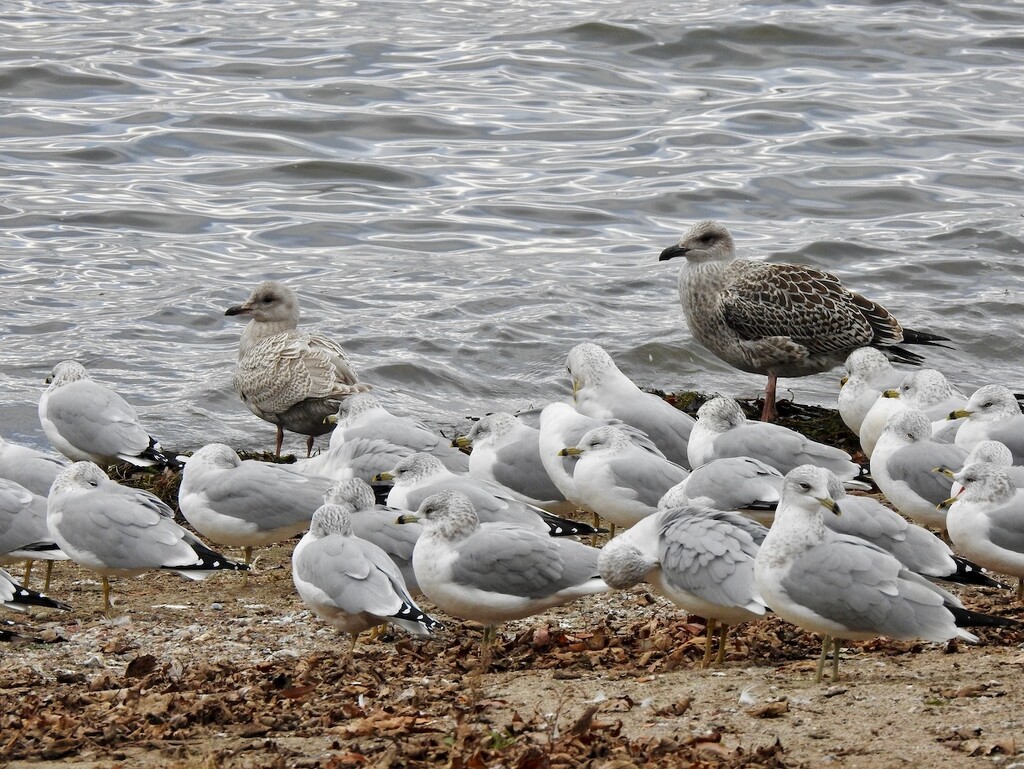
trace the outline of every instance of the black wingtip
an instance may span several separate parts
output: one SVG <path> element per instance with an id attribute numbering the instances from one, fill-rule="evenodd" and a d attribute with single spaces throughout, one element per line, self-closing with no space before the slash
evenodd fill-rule
<path id="1" fill-rule="evenodd" d="M 946 607 L 954 616 L 955 624 L 959 627 L 998 627 L 1017 628 L 1024 627 L 1024 623 L 1011 618 L 975 612 L 964 608 L 951 605 L 947 603 Z"/>
<path id="2" fill-rule="evenodd" d="M 247 564 L 233 561 L 214 551 L 196 542 L 191 542 L 192 546 L 199 560 L 197 563 L 184 566 L 169 566 L 164 568 L 173 571 L 217 571 L 222 570 L 249 571 L 251 567 Z"/>
<path id="3" fill-rule="evenodd" d="M 14 594 L 9 603 L 14 605 L 23 607 L 32 606 L 56 609 L 64 611 L 70 611 L 72 607 L 65 603 L 30 589 L 22 586 L 15 582 L 11 582 L 15 589 Z"/>
<path id="4" fill-rule="evenodd" d="M 179 460 L 172 456 L 168 456 L 162 449 L 158 441 L 150 435 L 150 446 L 138 456 L 155 462 L 160 469 L 168 468 L 174 472 L 180 472 L 184 465 Z"/>
<path id="5" fill-rule="evenodd" d="M 984 569 L 975 563 L 959 556 L 952 556 L 958 570 L 954 573 L 941 578 L 945 581 L 959 584 L 995 588 L 1006 590 L 1010 590 L 1010 585 L 995 579 L 987 574 Z"/>
<path id="6" fill-rule="evenodd" d="M 586 536 L 603 533 L 608 533 L 608 529 L 595 527 L 588 524 L 567 519 L 548 513 L 540 513 L 548 527 L 549 535 L 553 537 Z"/>
<path id="7" fill-rule="evenodd" d="M 394 616 L 397 619 L 421 624 L 426 628 L 428 632 L 433 632 L 444 628 L 443 623 L 431 617 L 414 605 L 407 603 L 403 603 L 400 609 Z"/>

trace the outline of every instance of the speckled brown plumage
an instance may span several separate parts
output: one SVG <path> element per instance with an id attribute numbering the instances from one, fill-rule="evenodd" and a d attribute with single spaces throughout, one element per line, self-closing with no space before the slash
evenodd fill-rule
<path id="1" fill-rule="evenodd" d="M 904 328 L 884 307 L 844 287 L 836 276 L 804 265 L 768 263 L 736 258 L 733 241 L 726 228 L 712 220 L 697 223 L 676 245 L 664 250 L 660 260 L 685 256 L 678 283 L 680 300 L 693 336 L 718 357 L 740 370 L 768 375 L 764 417 L 774 416 L 774 393 L 776 376 L 802 376 L 827 370 L 841 364 L 852 350 L 864 346 L 880 346 L 902 361 L 920 363 L 921 357 L 896 345 L 910 343 L 934 344 L 946 338 Z"/>

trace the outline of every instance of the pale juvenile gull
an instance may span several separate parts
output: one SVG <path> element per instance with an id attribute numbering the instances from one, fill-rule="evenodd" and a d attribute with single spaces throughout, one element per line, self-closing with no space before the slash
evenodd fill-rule
<path id="1" fill-rule="evenodd" d="M 69 610 L 71 607 L 64 603 L 25 587 L 20 584 L 6 571 L 0 568 L 0 605 L 7 609 L 18 611 L 26 611 L 29 607 L 52 608 L 64 610 Z"/>
<path id="2" fill-rule="evenodd" d="M 541 459 L 539 428 L 530 426 L 508 412 L 494 412 L 480 418 L 465 436 L 459 437 L 455 442 L 459 447 L 471 449 L 468 469 L 471 476 L 500 484 L 518 499 L 558 515 L 572 513 L 576 506 L 568 501 L 551 479 Z"/>
<path id="3" fill-rule="evenodd" d="M 38 410 L 41 426 L 55 449 L 73 461 L 91 461 L 104 466 L 124 462 L 144 467 L 149 466 L 181 468 L 177 460 L 164 454 L 159 444 L 140 423 L 135 409 L 116 392 L 90 378 L 84 367 L 76 361 L 66 360 L 56 364 L 48 380 L 49 386 L 39 399 Z"/>
<path id="4" fill-rule="evenodd" d="M 562 455 L 561 451 L 566 447 L 576 445 L 585 433 L 597 427 L 613 424 L 625 430 L 633 441 L 655 455 L 664 456 L 645 433 L 638 429 L 624 424 L 620 420 L 596 419 L 580 414 L 571 404 L 556 402 L 547 405 L 541 412 L 539 422 L 539 447 L 542 463 L 556 486 L 568 500 L 579 504 L 577 491 L 573 476 L 576 461 L 575 457 Z"/>
<path id="5" fill-rule="evenodd" d="M 979 441 L 988 439 L 1002 442 L 1012 452 L 1014 464 L 1024 464 L 1024 416 L 1014 395 L 1009 389 L 1000 385 L 986 385 L 974 392 L 963 407 L 950 413 L 949 419 L 967 418 L 956 433 L 956 444 L 968 452 Z"/>
<path id="6" fill-rule="evenodd" d="M 693 226 L 677 244 L 662 251 L 660 261 L 685 256 L 678 278 L 678 293 L 692 336 L 723 361 L 740 370 L 769 376 L 762 419 L 775 418 L 776 377 L 795 377 L 822 372 L 841 364 L 852 350 L 866 346 L 879 347 L 904 362 L 919 363 L 922 357 L 897 345 L 906 344 L 936 344 L 946 338 L 905 328 L 882 306 L 845 288 L 836 276 L 805 265 L 768 263 L 736 258 L 733 240 L 726 228 L 715 221 L 702 221 Z"/>
<path id="7" fill-rule="evenodd" d="M 880 435 L 870 462 L 871 477 L 889 502 L 901 513 L 921 525 L 944 530 L 946 513 L 936 506 L 949 496 L 949 480 L 934 470 L 941 467 L 962 467 L 967 452 L 953 444 L 939 443 L 932 439 L 931 422 L 922 411 L 904 410 L 894 414 Z"/>
<path id="8" fill-rule="evenodd" d="M 742 456 L 715 459 L 694 469 L 689 476 L 664 494 L 657 504 L 660 509 L 667 509 L 689 503 L 706 505 L 717 510 L 737 511 L 762 524 L 769 526 L 780 498 L 784 476 L 775 468 L 757 459 Z"/>
<path id="9" fill-rule="evenodd" d="M 644 580 L 680 608 L 707 619 L 705 654 L 702 665 L 706 667 L 712 662 L 712 641 L 717 623 L 719 627 L 718 664 L 724 661 L 729 626 L 764 616 L 767 607 L 754 585 L 753 571 L 755 555 L 768 530 L 738 513 L 716 510 L 699 505 L 688 504 L 655 512 L 602 547 L 599 563 L 601 576 L 612 589 L 626 589 Z"/>
<path id="10" fill-rule="evenodd" d="M 329 479 L 306 476 L 287 465 L 241 459 L 234 449 L 224 444 L 210 443 L 197 450 L 186 462 L 178 494 L 178 503 L 183 515 L 199 534 L 216 544 L 244 548 L 244 562 L 251 564 L 253 549 L 291 538 L 306 530 L 315 510 L 320 507 L 331 483 Z"/>
<path id="11" fill-rule="evenodd" d="M 479 519 L 485 522 L 502 522 L 520 526 L 553 536 L 572 536 L 598 533 L 593 527 L 556 516 L 522 502 L 510 495 L 500 486 L 478 478 L 452 473 L 433 454 L 417 453 L 401 461 L 390 471 L 377 476 L 380 481 L 392 481 L 394 485 L 387 498 L 387 505 L 412 512 L 418 509 L 424 499 L 439 491 L 451 489 L 458 490 L 469 498 Z"/>
<path id="12" fill-rule="evenodd" d="M 959 622 L 975 617 L 959 606 L 955 598 L 908 569 L 892 555 L 858 537 L 840 534 L 826 527 L 822 516 L 840 514 L 840 508 L 830 495 L 830 472 L 822 468 L 803 466 L 789 472 L 775 520 L 756 557 L 754 572 L 756 585 L 767 605 L 784 620 L 823 636 L 822 652 L 817 668 L 816 680 L 820 682 L 830 645 L 833 651 L 832 680 L 838 677 L 840 640 L 866 640 L 882 635 L 895 639 L 921 639 L 940 643 L 954 637 L 973 642 L 978 638 L 957 626 Z"/>
<path id="13" fill-rule="evenodd" d="M 671 461 L 688 469 L 687 442 L 695 421 L 691 416 L 672 406 L 660 397 L 643 391 L 617 367 L 610 355 L 597 344 L 583 343 L 572 348 L 567 357 L 567 368 L 571 378 L 576 409 L 582 414 L 598 419 L 618 419 L 643 431 Z"/>
<path id="14" fill-rule="evenodd" d="M 54 479 L 68 464 L 66 460 L 60 459 L 31 448 L 7 441 L 0 437 L 0 478 L 5 478 L 18 483 L 33 493 L 44 497 L 48 495 Z"/>
<path id="15" fill-rule="evenodd" d="M 698 467 L 715 459 L 726 457 L 751 457 L 764 462 L 784 474 L 801 464 L 812 464 L 830 469 L 843 481 L 852 481 L 861 474 L 861 469 L 845 451 L 812 440 L 791 429 L 771 423 L 751 421 L 746 419 L 738 403 L 732 399 L 717 396 L 701 405 L 697 412 L 698 420 L 691 434 L 689 445 L 691 467 Z"/>
<path id="16" fill-rule="evenodd" d="M 108 576 L 113 575 L 137 575 L 149 570 L 170 570 L 193 580 L 204 579 L 217 570 L 246 570 L 247 566 L 230 561 L 207 547 L 197 537 L 173 521 L 173 510 L 149 492 L 124 487 L 111 480 L 96 464 L 82 461 L 74 463 L 58 475 L 48 499 L 48 525 L 52 536 L 63 551 L 79 565 L 100 573 L 103 587 L 104 611 L 112 609 Z"/>
<path id="17" fill-rule="evenodd" d="M 871 408 L 862 425 L 860 436 L 861 448 L 870 459 L 878 438 L 892 414 L 907 409 L 922 411 L 932 421 L 932 437 L 939 442 L 952 443 L 962 420 L 947 420 L 949 412 L 964 407 L 968 398 L 952 386 L 941 372 L 933 369 L 922 369 L 905 375 L 898 387 L 886 390 Z"/>
<path id="18" fill-rule="evenodd" d="M 453 472 L 467 472 L 470 460 L 466 454 L 453 447 L 451 439 L 444 437 L 417 420 L 392 414 L 371 393 L 357 393 L 340 402 L 336 413 L 327 418 L 337 424 L 329 442 L 331 449 L 335 449 L 352 440 L 363 438 L 383 439 L 397 445 L 407 447 L 413 452 L 429 453 L 437 457 Z"/>
<path id="19" fill-rule="evenodd" d="M 577 492 L 576 502 L 618 527 L 628 528 L 657 510 L 658 501 L 666 491 L 685 479 L 689 473 L 685 468 L 665 458 L 654 455 L 632 442 L 627 434 L 617 427 L 609 425 L 595 428 L 585 433 L 576 445 L 564 447 L 561 453 L 578 457 L 573 477 Z"/>
<path id="20" fill-rule="evenodd" d="M 324 496 L 325 503 L 345 508 L 349 514 L 354 535 L 379 546 L 399 567 L 410 593 L 414 596 L 421 594 L 412 564 L 412 557 L 415 544 L 423 528 L 417 524 L 398 524 L 397 519 L 404 511 L 376 503 L 374 491 L 370 485 L 358 478 L 333 483 Z"/>
<path id="21" fill-rule="evenodd" d="M 237 369 L 234 380 L 235 390 L 254 414 L 277 427 L 275 454 L 280 455 L 285 430 L 307 436 L 307 455 L 311 453 L 315 437 L 331 431 L 334 425 L 323 420 L 337 411 L 338 401 L 353 393 L 368 390 L 369 386 L 360 382 L 343 348 L 326 336 L 298 331 L 300 316 L 297 297 L 289 287 L 276 281 L 265 281 L 258 286 L 244 303 L 226 309 L 225 315 L 251 318 L 241 334 Z"/>
<path id="22" fill-rule="evenodd" d="M 963 468 L 953 478 L 964 487 L 962 493 L 944 503 L 948 508 L 946 516 L 947 532 L 957 550 L 990 570 L 1018 577 L 1017 600 L 1024 598 L 1024 495 L 1020 494 L 1007 469 L 990 463 L 976 463 Z"/>
<path id="23" fill-rule="evenodd" d="M 838 533 L 859 537 L 892 554 L 909 570 L 928 578 L 968 585 L 1005 588 L 1007 586 L 988 576 L 980 565 L 953 553 L 949 546 L 929 530 L 913 523 L 872 497 L 867 496 L 847 495 L 841 483 L 834 476 L 829 479 L 829 491 L 832 499 L 840 505 L 843 514 L 824 516 L 826 527 Z"/>
<path id="24" fill-rule="evenodd" d="M 598 561 L 599 551 L 572 539 L 555 538 L 513 524 L 503 523 L 481 524 L 470 499 L 459 491 L 447 490 L 427 497 L 414 514 L 402 516 L 402 521 L 418 521 L 424 526 L 413 555 L 413 562 L 419 584 L 425 596 L 445 612 L 453 616 L 478 622 L 488 627 L 485 642 L 499 623 L 534 615 L 584 596 L 605 592 L 610 589 L 599 576 Z"/>
<path id="25" fill-rule="evenodd" d="M 342 506 L 326 504 L 314 511 L 310 528 L 295 547 L 292 557 L 292 575 L 297 592 L 315 614 L 350 635 L 351 640 L 346 659 L 351 659 L 359 635 L 362 631 L 390 622 L 416 636 L 425 636 L 442 626 L 416 605 L 397 566 L 382 548 L 353 534 L 349 511 Z"/>
<path id="26" fill-rule="evenodd" d="M 877 400 L 885 390 L 897 387 L 903 379 L 903 373 L 896 369 L 882 352 L 872 347 L 861 347 L 850 353 L 845 362 L 847 375 L 842 379 L 838 399 L 838 411 L 843 421 L 855 435 L 859 435 L 864 418 Z"/>

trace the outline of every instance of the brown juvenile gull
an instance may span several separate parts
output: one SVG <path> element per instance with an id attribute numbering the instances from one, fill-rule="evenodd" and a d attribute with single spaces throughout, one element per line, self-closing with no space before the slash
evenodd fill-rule
<path id="1" fill-rule="evenodd" d="M 307 454 L 311 454 L 314 438 L 331 431 L 335 424 L 323 421 L 337 411 L 339 400 L 353 393 L 369 390 L 369 386 L 360 382 L 342 347 L 326 337 L 298 331 L 299 313 L 297 297 L 291 289 L 279 282 L 265 281 L 258 286 L 244 303 L 227 309 L 224 315 L 233 316 L 240 315 L 252 318 L 240 337 L 238 365 L 234 381 L 236 391 L 254 414 L 277 426 L 275 454 L 280 455 L 284 430 L 307 435 Z"/>
<path id="2" fill-rule="evenodd" d="M 901 344 L 936 344 L 948 338 L 904 328 L 884 307 L 844 287 L 836 276 L 805 265 L 768 263 L 736 258 L 734 243 L 725 226 L 710 220 L 697 223 L 674 245 L 661 252 L 660 261 L 682 256 L 687 258 L 679 272 L 678 289 L 683 310 L 693 337 L 726 363 L 741 370 L 768 375 L 762 419 L 768 421 L 775 418 L 776 379 L 821 373 L 843 363 L 847 355 L 857 347 L 877 346 L 902 362 L 917 364 L 923 360 L 920 355 L 897 346 Z"/>

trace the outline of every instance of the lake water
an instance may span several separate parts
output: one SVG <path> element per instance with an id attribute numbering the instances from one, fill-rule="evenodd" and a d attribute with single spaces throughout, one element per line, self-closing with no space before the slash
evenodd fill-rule
<path id="1" fill-rule="evenodd" d="M 138 2 L 22 0 L 0 8 L 0 325 L 0 432 L 9 439 L 45 447 L 35 408 L 51 365 L 72 356 L 137 405 L 151 431 L 178 451 L 218 439 L 247 449 L 270 447 L 274 429 L 250 414 L 230 388 L 240 324 L 222 314 L 265 278 L 286 279 L 300 294 L 306 324 L 339 340 L 390 408 L 451 429 L 486 411 L 544 404 L 569 393 L 563 357 L 579 341 L 598 342 L 640 386 L 753 395 L 764 378 L 732 371 L 691 340 L 676 300 L 676 262 L 658 263 L 658 254 L 696 220 L 715 217 L 729 226 L 743 255 L 814 264 L 889 307 L 906 325 L 952 336 L 956 350 L 929 352 L 928 362 L 968 389 L 990 380 L 1021 389 L 1024 196 L 1024 4 L 999 2 L 742 3 L 580 0 L 382 0 L 374 3 L 297 0 L 142 0 Z M 839 372 L 780 383 L 801 402 L 834 403 Z"/>

